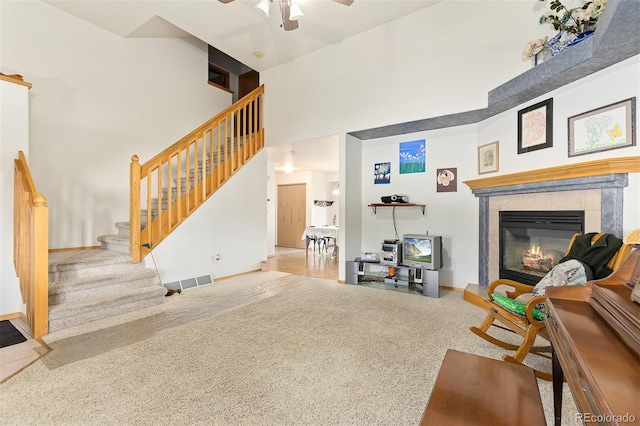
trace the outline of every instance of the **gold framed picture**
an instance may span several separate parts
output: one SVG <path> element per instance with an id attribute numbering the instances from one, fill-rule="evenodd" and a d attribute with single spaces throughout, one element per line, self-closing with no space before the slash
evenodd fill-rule
<path id="1" fill-rule="evenodd" d="M 497 172 L 499 169 L 499 141 L 495 141 L 478 147 L 478 173 L 481 174 L 493 172 Z"/>

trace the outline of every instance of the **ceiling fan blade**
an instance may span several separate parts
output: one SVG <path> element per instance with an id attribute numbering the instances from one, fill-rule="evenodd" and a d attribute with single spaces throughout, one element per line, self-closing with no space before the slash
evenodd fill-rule
<path id="1" fill-rule="evenodd" d="M 293 21 L 289 19 L 290 13 L 290 4 L 288 0 L 282 0 L 280 1 L 282 21 L 282 25 L 285 31 L 290 31 L 299 28 L 298 21 Z"/>
<path id="2" fill-rule="evenodd" d="M 230 3 L 231 2 L 235 0 L 217 0 L 220 2 L 224 4 Z"/>
<path id="3" fill-rule="evenodd" d="M 335 2 L 342 4 L 346 6 L 350 6 L 353 2 L 355 0 L 332 0 Z"/>

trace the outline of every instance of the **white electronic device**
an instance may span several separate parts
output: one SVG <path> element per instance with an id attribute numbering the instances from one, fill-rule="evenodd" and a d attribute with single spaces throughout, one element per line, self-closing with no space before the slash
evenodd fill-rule
<path id="1" fill-rule="evenodd" d="M 379 254 L 374 252 L 362 252 L 361 255 L 360 260 L 364 262 L 379 262 L 380 260 Z"/>

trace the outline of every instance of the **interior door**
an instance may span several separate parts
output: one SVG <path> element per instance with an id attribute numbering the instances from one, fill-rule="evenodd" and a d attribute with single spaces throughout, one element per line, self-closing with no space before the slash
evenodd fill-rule
<path id="1" fill-rule="evenodd" d="M 277 238 L 276 245 L 282 247 L 305 248 L 305 241 L 301 239 L 306 226 L 306 184 L 294 184 L 292 185 L 278 185 L 277 195 L 278 199 L 277 206 Z"/>

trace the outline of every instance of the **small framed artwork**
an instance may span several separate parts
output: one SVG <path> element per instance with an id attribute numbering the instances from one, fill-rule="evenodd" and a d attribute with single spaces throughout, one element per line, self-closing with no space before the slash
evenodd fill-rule
<path id="1" fill-rule="evenodd" d="M 447 168 L 443 169 L 437 169 L 437 192 L 457 192 L 457 182 L 456 178 L 457 174 L 457 168 Z"/>
<path id="2" fill-rule="evenodd" d="M 553 99 L 551 98 L 518 111 L 518 154 L 525 153 L 554 146 L 553 145 Z"/>
<path id="3" fill-rule="evenodd" d="M 374 168 L 374 184 L 386 184 L 390 183 L 391 166 L 391 162 L 386 162 L 382 163 L 375 163 Z"/>
<path id="4" fill-rule="evenodd" d="M 576 115 L 568 118 L 569 152 L 569 157 L 614 149 L 631 146 L 635 146 L 635 97 Z"/>
<path id="5" fill-rule="evenodd" d="M 496 141 L 491 143 L 483 145 L 478 147 L 478 173 L 480 174 L 492 172 L 495 172 L 499 170 L 499 143 L 500 142 Z"/>
<path id="6" fill-rule="evenodd" d="M 426 140 L 415 140 L 417 141 L 403 142 L 399 144 L 399 173 L 402 174 L 425 172 L 426 150 Z"/>

